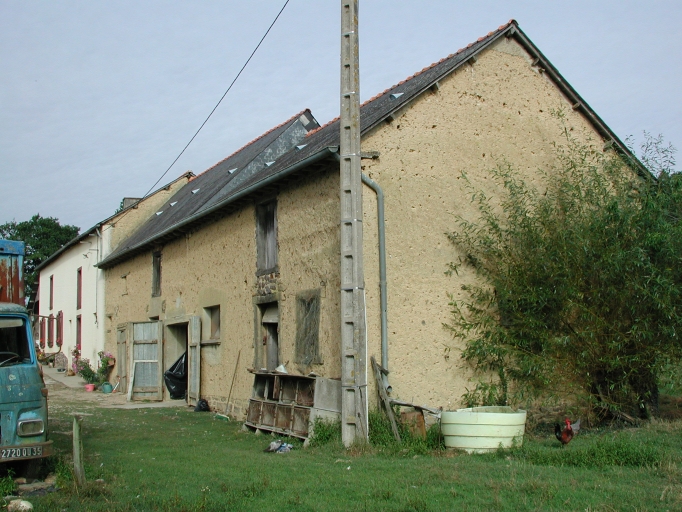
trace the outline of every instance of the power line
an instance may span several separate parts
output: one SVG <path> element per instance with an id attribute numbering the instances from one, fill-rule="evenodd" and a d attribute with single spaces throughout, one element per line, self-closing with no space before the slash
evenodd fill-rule
<path id="1" fill-rule="evenodd" d="M 147 192 L 142 198 L 146 197 L 169 171 L 178 160 L 193 141 L 221 103 L 233 86 L 243 71 L 255 54 L 286 7 L 290 0 L 286 0 L 283 6 L 253 51 L 218 102 L 186 145 L 168 168 Z"/>
<path id="2" fill-rule="evenodd" d="M 149 189 L 140 200 L 141 201 L 148 196 L 171 169 L 183 154 L 199 133 L 217 109 L 223 100 L 236 82 L 257 51 L 273 27 L 288 4 L 290 0 L 286 0 L 283 6 L 262 37 L 255 48 L 237 74 L 225 92 L 200 126 L 182 150 L 166 170 Z M 126 212 L 124 216 L 128 213 Z"/>

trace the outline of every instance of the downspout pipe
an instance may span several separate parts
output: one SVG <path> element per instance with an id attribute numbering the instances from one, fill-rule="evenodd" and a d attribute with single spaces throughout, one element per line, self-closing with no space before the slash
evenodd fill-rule
<path id="1" fill-rule="evenodd" d="M 372 189 L 375 193 L 377 198 L 377 207 L 379 250 L 380 286 L 380 306 L 381 336 L 381 366 L 388 371 L 388 339 L 387 316 L 387 283 L 386 260 L 384 201 L 384 194 L 382 189 L 378 183 L 362 173 L 361 176 L 362 182 Z M 388 381 L 387 375 L 382 374 L 384 386 L 389 393 L 392 391 L 392 387 Z M 340 162 L 340 157 L 338 153 L 334 153 L 334 158 Z"/>
<path id="2" fill-rule="evenodd" d="M 371 188 L 376 193 L 377 201 L 378 235 L 379 255 L 380 287 L 381 331 L 381 364 L 384 369 L 388 370 L 388 339 L 387 316 L 387 287 L 386 264 L 385 226 L 384 207 L 384 194 L 382 189 L 378 183 L 362 173 L 362 182 Z M 388 392 L 392 391 L 387 375 L 382 374 L 384 385 Z"/>

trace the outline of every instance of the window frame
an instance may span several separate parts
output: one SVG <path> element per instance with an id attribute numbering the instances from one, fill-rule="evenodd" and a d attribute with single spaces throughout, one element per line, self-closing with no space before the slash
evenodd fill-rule
<path id="1" fill-rule="evenodd" d="M 82 308 L 82 278 L 83 276 L 82 271 L 82 267 L 77 268 L 77 282 L 76 305 L 76 309 L 79 310 Z"/>
<path id="2" fill-rule="evenodd" d="M 152 253 L 152 297 L 160 297 L 162 293 L 162 252 L 159 250 Z"/>
<path id="3" fill-rule="evenodd" d="M 82 316 L 77 314 L 76 319 L 76 348 L 81 351 L 82 345 Z"/>
<path id="4" fill-rule="evenodd" d="M 270 199 L 256 205 L 256 223 L 257 255 L 257 275 L 267 274 L 278 271 L 278 246 L 277 199 Z"/>
<path id="5" fill-rule="evenodd" d="M 204 341 L 212 343 L 221 341 L 221 309 L 220 304 L 214 304 L 216 305 L 205 307 L 204 309 L 206 328 L 204 332 L 207 336 L 205 337 Z"/>

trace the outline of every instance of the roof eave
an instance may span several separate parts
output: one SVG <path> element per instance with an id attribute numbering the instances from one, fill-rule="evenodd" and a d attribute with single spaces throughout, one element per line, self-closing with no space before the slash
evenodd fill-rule
<path id="1" fill-rule="evenodd" d="M 589 105 L 533 43 L 518 26 L 514 25 L 508 29 L 509 37 L 514 37 L 531 55 L 537 59 L 534 65 L 543 69 L 566 97 L 572 102 L 573 109 L 582 113 L 605 141 L 609 143 L 629 160 L 632 162 L 637 171 L 642 177 L 649 178 L 654 177 L 651 173 L 632 152 Z"/>

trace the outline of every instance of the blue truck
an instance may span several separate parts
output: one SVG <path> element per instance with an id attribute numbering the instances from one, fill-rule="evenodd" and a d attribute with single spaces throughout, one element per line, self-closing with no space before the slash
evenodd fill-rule
<path id="1" fill-rule="evenodd" d="M 47 400 L 48 391 L 44 382 L 42 368 L 38 360 L 29 316 L 25 307 L 23 269 L 23 260 L 25 247 L 23 242 L 0 240 L 0 463 L 31 460 L 46 457 L 52 454 L 52 441 L 47 440 L 48 413 Z"/>

